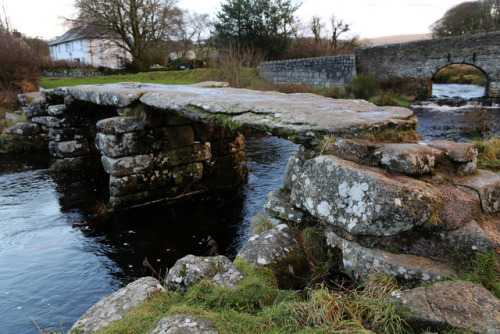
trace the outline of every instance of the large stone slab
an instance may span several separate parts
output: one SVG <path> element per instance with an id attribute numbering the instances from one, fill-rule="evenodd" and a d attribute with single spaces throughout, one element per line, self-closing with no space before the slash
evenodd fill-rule
<path id="1" fill-rule="evenodd" d="M 107 173 L 113 176 L 118 177 L 135 174 L 147 173 L 153 170 L 154 165 L 153 154 L 143 154 L 141 155 L 129 156 L 118 158 L 110 158 L 106 156 L 102 156 L 101 159 L 104 168 Z"/>
<path id="2" fill-rule="evenodd" d="M 151 277 L 144 277 L 127 285 L 127 286 L 102 299 L 88 310 L 71 328 L 69 333 L 74 334 L 82 334 L 93 333 L 102 328 L 107 326 L 113 322 L 120 320 L 123 316 L 137 307 L 145 301 L 166 291 L 157 280 Z"/>
<path id="3" fill-rule="evenodd" d="M 240 270 L 225 256 L 201 257 L 188 255 L 176 261 L 176 262 L 169 272 L 166 279 L 166 285 L 172 290 L 179 290 L 184 291 L 190 286 L 205 278 L 218 285 L 226 287 L 235 287 L 244 277 Z"/>
<path id="4" fill-rule="evenodd" d="M 121 108 L 131 105 L 139 100 L 144 104 L 154 108 L 176 112 L 185 117 L 206 122 L 218 121 L 223 125 L 235 125 L 285 137 L 292 136 L 296 141 L 309 142 L 330 133 L 346 137 L 357 136 L 367 131 L 379 131 L 389 127 L 394 128 L 408 129 L 417 127 L 411 110 L 399 107 L 379 107 L 362 100 L 347 100 L 331 99 L 309 94 L 284 94 L 276 92 L 265 92 L 231 88 L 209 88 L 197 85 L 189 86 L 130 83 L 55 88 L 54 93 L 62 96 L 69 95 L 78 100 L 86 101 L 102 105 L 109 105 Z"/>
<path id="5" fill-rule="evenodd" d="M 332 156 L 320 156 L 305 163 L 298 178 L 291 191 L 291 203 L 298 208 L 306 211 L 326 224 L 342 229 L 353 235 L 364 235 L 385 236 L 394 235 L 422 225 L 435 214 L 441 203 L 441 198 L 439 190 L 432 186 L 416 179 L 401 176 L 397 179 L 391 176 L 387 176 L 378 169 L 364 166 Z"/>
<path id="6" fill-rule="evenodd" d="M 423 257 L 414 255 L 400 254 L 391 253 L 377 249 L 372 249 L 363 247 L 357 243 L 343 239 L 330 230 L 326 229 L 325 234 L 328 246 L 341 251 L 344 272 L 354 279 L 361 281 L 367 281 L 371 275 L 378 273 L 388 273 L 402 280 L 407 281 L 420 283 L 439 280 L 448 277 L 453 277 L 457 275 L 455 271 L 446 264 Z"/>
<path id="7" fill-rule="evenodd" d="M 482 210 L 486 213 L 496 213 L 500 212 L 500 174 L 484 170 L 478 170 L 476 174 L 453 182 L 457 185 L 471 189 L 472 189 L 478 193 L 480 198 Z"/>
<path id="8" fill-rule="evenodd" d="M 451 328 L 463 329 L 477 333 L 500 333 L 500 301 L 483 287 L 470 282 L 458 281 L 437 282 L 431 286 L 404 291 L 393 292 L 393 300 L 397 312 L 415 329 L 426 329 L 443 330 Z"/>

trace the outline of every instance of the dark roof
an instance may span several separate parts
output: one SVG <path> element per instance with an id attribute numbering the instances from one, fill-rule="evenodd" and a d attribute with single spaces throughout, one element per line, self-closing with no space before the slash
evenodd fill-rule
<path id="1" fill-rule="evenodd" d="M 82 39 L 93 38 L 111 38 L 111 34 L 106 33 L 104 29 L 101 27 L 93 25 L 86 25 L 77 27 L 71 29 L 61 36 L 57 37 L 54 41 L 49 42 L 49 45 L 55 45 Z"/>

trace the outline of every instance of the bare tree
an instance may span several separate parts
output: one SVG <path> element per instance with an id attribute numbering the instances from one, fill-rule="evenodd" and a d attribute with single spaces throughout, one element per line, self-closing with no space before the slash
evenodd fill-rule
<path id="1" fill-rule="evenodd" d="M 330 19 L 331 27 L 331 38 L 330 43 L 333 49 L 336 50 L 338 45 L 339 36 L 344 33 L 348 32 L 350 29 L 349 24 L 344 23 L 342 19 L 337 19 L 333 14 Z"/>
<path id="2" fill-rule="evenodd" d="M 180 20 L 176 20 L 177 37 L 181 47 L 179 51 L 184 58 L 190 50 L 195 51 L 197 58 L 204 58 L 202 57 L 198 57 L 198 55 L 204 54 L 203 49 L 205 45 L 204 41 L 208 39 L 210 33 L 211 21 L 208 14 L 201 14 L 189 11 L 184 11 Z"/>
<path id="3" fill-rule="evenodd" d="M 314 38 L 314 41 L 319 44 L 321 44 L 322 38 L 322 31 L 324 27 L 324 26 L 321 22 L 321 18 L 317 16 L 313 16 L 311 22 L 311 30 L 313 34 Z"/>
<path id="4" fill-rule="evenodd" d="M 182 12 L 176 5 L 175 0 L 76 0 L 75 6 L 78 11 L 78 18 L 74 21 L 79 24 L 91 24 L 100 27 L 114 38 L 113 43 L 129 52 L 132 57 L 133 66 L 141 67 L 145 52 L 159 42 L 167 39 L 174 34 L 177 20 L 181 20 Z"/>

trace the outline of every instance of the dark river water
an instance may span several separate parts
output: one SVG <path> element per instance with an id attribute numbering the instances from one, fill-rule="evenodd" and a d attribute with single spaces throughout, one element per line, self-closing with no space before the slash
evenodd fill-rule
<path id="1" fill-rule="evenodd" d="M 235 191 L 174 206 L 159 204 L 97 218 L 92 213 L 99 202 L 106 199 L 107 175 L 87 174 L 59 175 L 51 171 L 48 153 L 33 153 L 22 155 L 0 155 L 0 333 L 37 333 L 36 328 L 30 324 L 29 318 L 33 318 L 42 329 L 67 331 L 78 318 L 98 300 L 137 278 L 152 274 L 142 266 L 144 259 L 162 273 L 178 259 L 186 254 L 207 255 L 209 250 L 203 241 L 209 236 L 216 241 L 221 254 L 234 257 L 248 236 L 248 228 L 252 218 L 261 211 L 268 192 L 282 187 L 283 176 L 288 158 L 298 150 L 298 146 L 281 139 L 269 137 L 247 137 L 247 153 L 250 171 L 248 184 Z"/>
<path id="2" fill-rule="evenodd" d="M 288 158 L 299 148 L 288 141 L 270 137 L 248 137 L 246 153 L 250 161 L 249 183 L 233 192 L 215 195 L 208 199 L 196 200 L 173 206 L 159 204 L 121 212 L 98 218 L 94 214 L 96 207 L 107 199 L 107 176 L 103 174 L 56 174 L 51 171 L 49 153 L 33 153 L 21 155 L 0 155 L 0 333 L 39 333 L 30 322 L 31 317 L 42 329 L 66 331 L 86 310 L 100 299 L 137 278 L 152 274 L 142 266 L 145 257 L 157 271 L 162 273 L 178 259 L 187 254 L 208 255 L 208 249 L 204 241 L 209 236 L 216 241 L 221 254 L 234 257 L 249 235 L 248 228 L 252 218 L 261 211 L 268 192 L 281 188 L 284 171 Z M 419 119 L 419 131 L 424 137 L 468 141 L 472 139 L 463 120 L 464 111 L 476 108 L 472 102 L 465 102 L 463 106 L 445 106 L 438 100 L 431 100 L 412 106 Z M 496 132 L 500 123 L 498 106 L 486 107 L 490 111 Z M 454 96 L 453 89 L 441 87 L 442 96 Z"/>

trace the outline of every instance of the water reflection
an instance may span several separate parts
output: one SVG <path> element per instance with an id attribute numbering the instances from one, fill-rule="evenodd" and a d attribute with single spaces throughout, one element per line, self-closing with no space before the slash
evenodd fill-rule
<path id="1" fill-rule="evenodd" d="M 248 237 L 248 226 L 252 217 L 259 212 L 268 193 L 281 187 L 284 170 L 289 156 L 297 151 L 297 145 L 275 138 L 247 138 L 247 151 L 250 172 L 248 185 L 229 193 L 216 194 L 208 198 L 193 200 L 174 206 L 158 204 L 117 213 L 99 218 L 92 214 L 95 204 L 107 198 L 107 176 L 99 172 L 67 174 L 57 174 L 50 171 L 48 153 L 21 155 L 0 155 L 0 288 L 0 333 L 37 333 L 30 324 L 26 315 L 33 317 L 42 328 L 60 324 L 64 332 L 96 301 L 132 280 L 151 273 L 145 271 L 142 264 L 145 257 L 158 270 L 163 272 L 179 258 L 187 254 L 206 255 L 209 248 L 202 243 L 209 235 L 217 242 L 220 253 L 233 257 Z"/>

